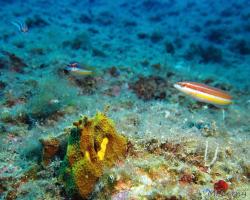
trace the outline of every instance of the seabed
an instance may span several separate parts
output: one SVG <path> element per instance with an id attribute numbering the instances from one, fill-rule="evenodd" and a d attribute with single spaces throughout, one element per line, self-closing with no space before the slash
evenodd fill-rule
<path id="1" fill-rule="evenodd" d="M 0 16 L 2 20 L 0 28 L 0 200 L 49 200 L 80 199 L 145 200 L 149 199 L 180 200 L 250 199 L 250 78 L 250 36 L 250 3 L 245 0 L 196 1 L 170 0 L 121 0 L 117 1 L 105 0 L 57 0 L 53 1 L 27 0 L 0 1 Z M 176 90 L 173 86 L 178 81 L 191 81 L 201 83 L 224 90 L 234 98 L 231 105 L 221 106 L 200 102 Z M 75 61 L 81 69 L 87 70 L 88 74 L 73 73 L 64 69 Z M 91 180 L 91 189 L 87 190 L 78 181 L 82 178 L 87 183 L 87 177 Z M 27 25 L 28 31 L 21 29 L 11 22 L 21 25 Z M 220 188 L 216 187 L 219 181 L 226 182 Z M 78 162 L 85 165 L 75 167 Z"/>

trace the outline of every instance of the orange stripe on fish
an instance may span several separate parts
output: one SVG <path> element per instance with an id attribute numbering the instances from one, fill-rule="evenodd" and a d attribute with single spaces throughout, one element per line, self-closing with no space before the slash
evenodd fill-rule
<path id="1" fill-rule="evenodd" d="M 180 91 L 186 94 L 191 96 L 196 99 L 203 102 L 220 105 L 227 105 L 232 103 L 232 98 L 229 94 L 224 91 L 214 87 L 208 86 L 204 84 L 192 82 L 179 82 L 175 84 L 174 83 L 174 87 Z"/>

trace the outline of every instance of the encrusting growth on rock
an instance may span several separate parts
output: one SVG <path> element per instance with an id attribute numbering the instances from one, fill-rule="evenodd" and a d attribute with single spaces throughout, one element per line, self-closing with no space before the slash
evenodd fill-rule
<path id="1" fill-rule="evenodd" d="M 46 139 L 40 139 L 40 141 L 43 147 L 42 158 L 42 164 L 45 166 L 49 165 L 53 157 L 55 156 L 59 149 L 60 143 L 60 141 L 58 139 L 54 138 L 48 138 Z"/>
<path id="2" fill-rule="evenodd" d="M 111 167 L 115 164 L 115 162 L 122 158 L 124 158 L 127 150 L 127 142 L 126 138 L 118 134 L 114 126 L 114 124 L 105 114 L 98 112 L 94 118 L 90 119 L 84 117 L 77 122 L 73 123 L 74 127 L 71 131 L 68 141 L 67 151 L 65 158 L 65 163 L 64 167 L 62 171 L 63 180 L 64 180 L 67 192 L 71 195 L 78 194 L 83 198 L 88 198 L 92 191 L 94 187 L 97 180 L 102 176 L 104 168 Z"/>

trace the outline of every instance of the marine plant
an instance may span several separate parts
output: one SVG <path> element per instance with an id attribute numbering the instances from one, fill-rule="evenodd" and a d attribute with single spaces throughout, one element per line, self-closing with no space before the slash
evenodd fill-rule
<path id="1" fill-rule="evenodd" d="M 90 119 L 86 116 L 74 123 L 74 128 L 71 129 L 68 141 L 66 154 L 63 167 L 61 169 L 61 177 L 64 183 L 67 193 L 72 196 L 79 194 L 84 199 L 89 197 L 98 179 L 102 176 L 104 169 L 112 167 L 115 163 L 117 161 L 125 156 L 127 149 L 127 141 L 125 137 L 117 133 L 113 123 L 104 113 L 98 112 L 94 117 Z"/>
<path id="2" fill-rule="evenodd" d="M 63 110 L 65 107 L 74 105 L 74 99 L 76 99 L 77 94 L 77 90 L 70 86 L 68 84 L 66 80 L 59 79 L 59 78 L 55 76 L 52 79 L 49 75 L 48 78 L 43 78 L 39 80 L 38 81 L 38 89 L 34 92 L 32 96 L 29 100 L 26 106 L 27 110 L 27 114 L 33 119 L 38 120 L 43 120 Z"/>

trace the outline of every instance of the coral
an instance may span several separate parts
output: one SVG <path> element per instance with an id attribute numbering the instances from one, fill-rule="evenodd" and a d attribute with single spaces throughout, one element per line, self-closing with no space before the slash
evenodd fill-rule
<path id="1" fill-rule="evenodd" d="M 8 57 L 9 61 L 9 65 L 10 69 L 16 72 L 22 73 L 23 72 L 23 68 L 28 66 L 24 61 L 24 60 L 13 53 L 12 53 L 5 51 L 1 50 L 1 53 L 4 55 Z"/>
<path id="2" fill-rule="evenodd" d="M 40 139 L 40 141 L 43 147 L 42 159 L 42 163 L 44 166 L 48 166 L 46 165 L 50 164 L 51 160 L 55 155 L 58 152 L 60 143 L 58 139 L 54 138 L 49 138 L 45 139 Z"/>
<path id="3" fill-rule="evenodd" d="M 28 18 L 26 21 L 26 23 L 29 28 L 44 27 L 50 24 L 42 18 L 42 17 L 38 15 L 34 15 L 32 18 Z"/>
<path id="4" fill-rule="evenodd" d="M 96 77 L 91 76 L 87 76 L 85 77 L 69 77 L 70 81 L 74 82 L 72 83 L 74 84 L 80 88 L 81 88 L 82 94 L 92 94 L 98 89 L 99 83 L 99 79 Z"/>
<path id="5" fill-rule="evenodd" d="M 140 77 L 136 82 L 129 85 L 130 88 L 135 92 L 138 97 L 145 100 L 158 99 L 165 99 L 166 97 L 166 89 L 168 86 L 168 85 L 167 81 L 160 77 L 156 76 L 157 77 L 151 76 L 149 77 Z"/>
<path id="6" fill-rule="evenodd" d="M 97 180 L 102 176 L 104 168 L 108 168 L 112 167 L 115 163 L 117 161 L 125 156 L 127 149 L 127 142 L 125 138 L 117 133 L 115 129 L 114 124 L 105 114 L 98 112 L 94 118 L 90 119 L 84 117 L 77 122 L 74 123 L 75 128 L 72 129 L 69 137 L 66 155 L 65 158 L 65 165 L 62 171 L 62 176 L 66 186 L 66 190 L 72 195 L 75 193 L 79 193 L 82 198 L 86 198 L 89 196 L 93 189 Z"/>
<path id="7" fill-rule="evenodd" d="M 113 66 L 112 67 L 108 69 L 109 74 L 113 77 L 118 77 L 120 74 L 119 69 L 118 71 L 117 67 Z"/>
<path id="8" fill-rule="evenodd" d="M 160 140 L 153 138 L 147 141 L 130 140 L 128 144 L 128 154 L 126 160 L 111 169 L 107 169 L 98 183 L 99 188 L 95 188 L 92 199 L 108 199 L 112 197 L 116 198 L 125 196 L 129 199 L 202 199 L 204 196 L 204 188 L 216 194 L 223 193 L 224 196 L 235 189 L 240 192 L 240 188 L 234 186 L 239 184 L 238 173 L 242 174 L 239 166 L 232 163 L 236 160 L 229 158 L 227 163 L 223 164 L 220 157 L 212 170 L 212 173 L 208 173 L 208 169 L 204 164 L 204 146 L 202 143 L 203 139 L 192 138 L 188 137 L 164 140 Z M 231 171 L 227 170 L 230 165 Z M 220 146 L 221 150 L 225 148 Z"/>

